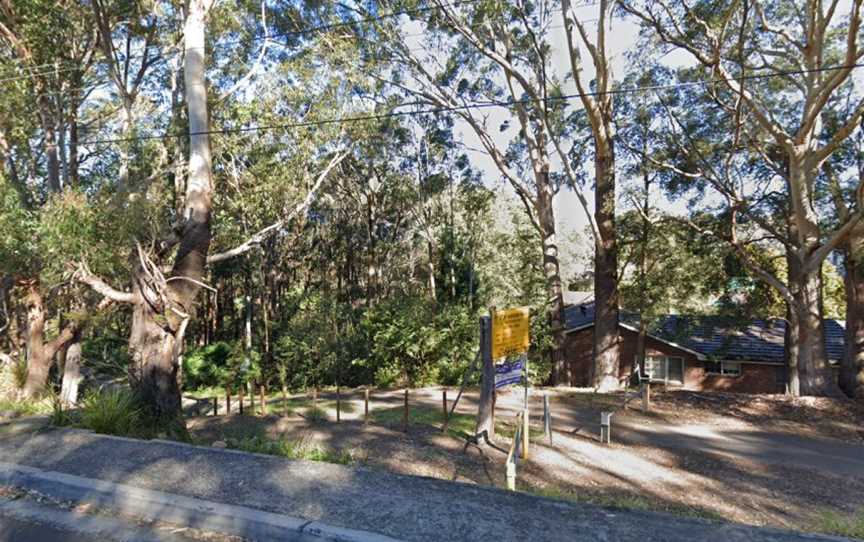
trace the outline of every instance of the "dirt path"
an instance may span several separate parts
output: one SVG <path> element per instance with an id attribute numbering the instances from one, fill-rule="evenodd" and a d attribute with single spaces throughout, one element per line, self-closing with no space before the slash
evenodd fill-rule
<path id="1" fill-rule="evenodd" d="M 554 447 L 541 437 L 534 440 L 530 460 L 519 465 L 517 486 L 520 490 L 569 499 L 738 521 L 749 524 L 796 528 L 817 528 L 825 511 L 851 515 L 864 513 L 864 446 L 854 443 L 859 436 L 846 420 L 823 429 L 812 424 L 834 420 L 832 410 L 799 408 L 763 397 L 747 404 L 736 397 L 695 397 L 658 394 L 651 413 L 622 409 L 622 396 L 598 396 L 570 390 L 551 390 L 553 407 Z M 410 391 L 411 419 L 408 433 L 402 432 L 403 390 L 373 392 L 371 401 L 372 423 L 364 424 L 363 391 L 343 392 L 341 423 L 335 423 L 335 394 L 319 393 L 317 421 L 309 418 L 309 404 L 301 395 L 289 398 L 290 413 L 282 416 L 280 399 L 270 399 L 269 408 L 281 416 L 260 417 L 216 416 L 191 420 L 192 432 L 201 443 L 261 436 L 335 450 L 357 462 L 380 470 L 504 488 L 504 461 L 509 440 L 500 435 L 495 446 L 482 449 L 467 444 L 459 431 L 441 432 L 442 390 L 433 388 Z M 521 389 L 501 394 L 495 407 L 501 430 L 506 431 L 523 403 Z M 451 425 L 470 432 L 477 407 L 475 391 L 467 392 Z M 616 410 L 612 447 L 598 443 L 600 411 Z M 530 400 L 535 437 L 541 434 L 542 395 L 535 393 Z M 780 431 L 766 430 L 771 424 L 781 427 Z M 451 388 L 447 397 L 451 402 L 456 393 Z M 735 411 L 735 416 L 717 413 Z"/>

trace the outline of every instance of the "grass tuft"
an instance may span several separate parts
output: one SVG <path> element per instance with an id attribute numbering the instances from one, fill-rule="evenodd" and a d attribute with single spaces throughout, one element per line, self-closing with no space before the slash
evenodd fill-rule
<path id="1" fill-rule="evenodd" d="M 13 364 L 12 369 L 13 381 L 16 389 L 21 390 L 25 387 L 28 371 L 27 363 L 25 359 L 21 358 Z"/>
<path id="2" fill-rule="evenodd" d="M 31 416 L 41 414 L 47 414 L 51 412 L 51 404 L 43 400 L 16 400 L 0 399 L 0 412 L 14 412 L 16 416 Z"/>
<path id="3" fill-rule="evenodd" d="M 647 511 L 663 512 L 685 517 L 691 517 L 723 522 L 723 516 L 714 511 L 668 503 L 633 494 L 597 494 L 579 493 L 558 488 L 529 486 L 522 489 L 527 493 L 539 496 L 578 503 L 586 503 L 610 508 Z"/>
<path id="4" fill-rule="evenodd" d="M 315 406 L 311 406 L 305 409 L 303 416 L 309 421 L 312 422 L 322 422 L 327 421 L 328 417 L 326 411 L 319 407 Z"/>
<path id="5" fill-rule="evenodd" d="M 857 513 L 849 514 L 840 513 L 834 510 L 826 509 L 817 512 L 809 530 L 818 532 L 852 538 L 857 538 L 864 539 L 864 509 L 859 510 Z"/>
<path id="6" fill-rule="evenodd" d="M 409 424 L 434 426 L 440 428 L 443 424 L 443 410 L 426 406 L 414 406 L 409 408 Z M 447 434 L 462 439 L 469 439 L 473 437 L 476 424 L 475 416 L 467 414 L 454 413 L 449 420 Z M 404 407 L 400 406 L 371 412 L 370 415 L 373 421 L 382 425 L 401 428 Z M 503 420 L 499 417 L 496 422 L 496 435 L 511 440 L 516 430 L 513 420 Z M 532 425 L 529 430 L 529 434 L 532 440 L 542 437 L 544 433 L 542 429 Z"/>
<path id="7" fill-rule="evenodd" d="M 286 439 L 271 439 L 261 436 L 251 436 L 240 439 L 228 438 L 225 442 L 229 448 L 249 452 L 278 456 L 295 460 L 305 460 L 340 464 L 345 465 L 357 462 L 358 458 L 350 451 L 332 451 L 302 440 L 298 441 L 290 441 Z"/>
<path id="8" fill-rule="evenodd" d="M 96 392 L 92 393 L 85 398 L 81 407 L 81 425 L 97 433 L 121 436 L 129 436 L 136 437 L 141 436 L 143 427 L 143 412 L 138 400 L 131 391 L 123 389 L 116 389 L 108 391 Z"/>

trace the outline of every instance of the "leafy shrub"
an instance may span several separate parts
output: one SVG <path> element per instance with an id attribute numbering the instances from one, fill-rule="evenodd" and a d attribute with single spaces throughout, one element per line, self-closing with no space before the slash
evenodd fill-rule
<path id="1" fill-rule="evenodd" d="M 138 400 L 131 391 L 124 389 L 115 389 L 92 393 L 85 398 L 81 410 L 81 422 L 83 426 L 98 433 L 122 436 L 139 436 L 143 426 L 143 412 Z"/>
<path id="2" fill-rule="evenodd" d="M 228 370 L 229 358 L 232 353 L 232 346 L 225 342 L 217 342 L 200 348 L 191 349 L 183 358 L 184 388 L 189 389 L 195 389 L 218 386 L 223 384 Z"/>

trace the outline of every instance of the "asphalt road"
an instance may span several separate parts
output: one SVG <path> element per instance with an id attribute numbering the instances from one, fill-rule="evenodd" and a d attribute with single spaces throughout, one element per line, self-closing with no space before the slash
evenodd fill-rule
<path id="1" fill-rule="evenodd" d="M 41 523 L 28 521 L 6 516 L 0 516 L 0 542 L 101 542 L 105 539 L 97 535 L 89 535 Z"/>
<path id="2" fill-rule="evenodd" d="M 692 519 L 642 511 L 618 510 L 547 499 L 472 485 L 396 474 L 365 468 L 301 461 L 161 442 L 110 438 L 79 431 L 60 430 L 0 438 L 0 458 L 5 462 L 227 504 L 246 507 L 336 526 L 383 534 L 400 540 L 425 541 L 490 539 L 499 542 L 534 541 L 630 541 L 647 542 L 700 540 L 722 542 L 794 542 L 830 539 L 801 533 Z"/>

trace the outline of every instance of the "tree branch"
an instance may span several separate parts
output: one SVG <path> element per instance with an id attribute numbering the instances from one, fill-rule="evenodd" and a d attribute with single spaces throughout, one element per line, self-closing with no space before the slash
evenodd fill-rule
<path id="1" fill-rule="evenodd" d="M 315 182 L 303 200 L 297 204 L 289 215 L 260 230 L 247 240 L 235 247 L 224 252 L 208 255 L 207 260 L 208 264 L 218 263 L 227 260 L 245 253 L 257 246 L 269 235 L 281 228 L 299 214 L 305 212 L 313 202 L 319 189 L 331 171 L 350 153 L 350 148 L 334 156 L 318 176 Z"/>
<path id="2" fill-rule="evenodd" d="M 134 304 L 140 301 L 137 295 L 133 293 L 120 291 L 110 286 L 102 279 L 92 273 L 86 263 L 80 262 L 77 268 L 73 274 L 73 279 L 86 285 L 96 292 L 113 301 L 120 303 L 129 303 Z"/>

